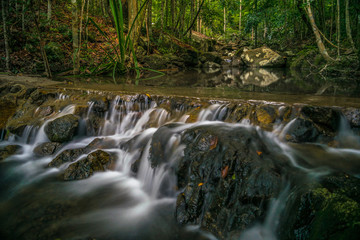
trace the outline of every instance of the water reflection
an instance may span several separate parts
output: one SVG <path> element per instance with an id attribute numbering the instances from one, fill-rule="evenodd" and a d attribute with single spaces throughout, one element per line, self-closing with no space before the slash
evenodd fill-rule
<path id="1" fill-rule="evenodd" d="M 255 68 L 247 69 L 245 69 L 240 76 L 243 85 L 247 85 L 251 84 L 256 86 L 265 87 L 281 79 L 284 75 L 284 69 L 275 69 Z"/>
<path id="2" fill-rule="evenodd" d="M 283 68 L 267 68 L 253 69 L 227 68 L 219 71 L 211 72 L 204 69 L 170 72 L 166 75 L 160 77 L 154 73 L 150 74 L 144 74 L 141 79 L 136 80 L 134 77 L 120 78 L 116 79 L 117 83 L 116 86 L 112 77 L 103 77 L 95 76 L 91 78 L 61 78 L 58 79 L 66 84 L 59 84 L 58 87 L 63 87 L 93 89 L 100 91 L 120 91 L 130 93 L 136 93 L 143 92 L 155 95 L 175 95 L 197 97 L 225 98 L 229 99 L 240 98 L 245 99 L 275 101 L 283 101 L 291 103 L 297 103 L 299 102 L 319 105 L 358 106 L 360 93 L 360 79 L 356 78 L 327 77 L 303 71 Z"/>

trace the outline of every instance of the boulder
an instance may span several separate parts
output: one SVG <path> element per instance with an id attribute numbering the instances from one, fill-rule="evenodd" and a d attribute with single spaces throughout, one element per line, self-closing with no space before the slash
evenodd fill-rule
<path id="1" fill-rule="evenodd" d="M 48 165 L 48 167 L 59 167 L 63 164 L 65 163 L 74 161 L 81 156 L 81 155 L 86 153 L 86 152 L 85 148 L 78 148 L 76 149 L 69 149 L 65 150 L 55 157 Z"/>
<path id="2" fill-rule="evenodd" d="M 79 118 L 73 114 L 69 114 L 58 118 L 50 122 L 49 122 L 45 128 L 45 132 L 47 136 L 51 141 L 55 142 L 59 142 L 61 143 L 69 141 L 73 138 L 75 133 L 78 128 L 79 124 Z"/>
<path id="3" fill-rule="evenodd" d="M 287 125 L 284 129 L 282 134 L 287 141 L 298 143 L 309 142 L 315 142 L 320 134 L 314 123 L 310 120 L 302 118 L 296 118 Z"/>
<path id="4" fill-rule="evenodd" d="M 111 158 L 110 154 L 101 150 L 97 150 L 97 151 L 90 153 L 87 157 L 73 163 L 69 165 L 69 167 L 65 170 L 64 175 L 64 180 L 68 181 L 71 180 L 78 180 L 87 178 L 94 174 L 94 172 L 103 172 L 111 162 Z"/>
<path id="5" fill-rule="evenodd" d="M 43 156 L 48 156 L 53 154 L 58 150 L 61 145 L 60 143 L 54 142 L 45 142 L 47 143 L 43 143 L 37 146 L 33 151 L 36 155 Z"/>
<path id="6" fill-rule="evenodd" d="M 321 179 L 320 183 L 311 185 L 308 189 L 302 193 L 297 201 L 297 205 L 291 207 L 290 216 L 294 216 L 294 218 L 290 217 L 284 225 L 281 239 L 310 240 L 320 240 L 324 239 L 334 240 L 342 239 L 353 240 L 357 239 L 360 233 L 360 229 L 358 225 L 360 221 L 360 196 L 359 192 L 360 184 L 360 179 L 343 173 L 337 173 Z"/>
<path id="7" fill-rule="evenodd" d="M 244 50 L 241 56 L 242 61 L 249 67 L 284 67 L 286 63 L 284 58 L 280 55 L 269 48 L 265 47 L 255 49 L 251 50 Z"/>
<path id="8" fill-rule="evenodd" d="M 72 162 L 78 159 L 81 155 L 86 154 L 87 154 L 95 149 L 100 149 L 108 147 L 111 148 L 115 147 L 115 143 L 114 141 L 101 138 L 96 138 L 84 148 L 69 149 L 65 150 L 56 156 L 48 165 L 48 167 L 59 167 L 63 164 L 68 162 Z"/>
<path id="9" fill-rule="evenodd" d="M 181 141 L 185 145 L 184 156 L 180 161 L 176 169 L 178 180 L 178 188 L 182 190 L 178 196 L 176 206 L 176 218 L 179 223 L 199 225 L 203 229 L 212 233 L 220 239 L 226 239 L 232 235 L 236 235 L 240 232 L 264 217 L 267 203 L 272 198 L 278 195 L 281 189 L 281 179 L 287 172 L 295 175 L 295 171 L 284 157 L 279 154 L 280 150 L 270 144 L 270 142 L 255 129 L 243 126 L 232 127 L 226 126 L 199 126 L 185 131 Z"/>

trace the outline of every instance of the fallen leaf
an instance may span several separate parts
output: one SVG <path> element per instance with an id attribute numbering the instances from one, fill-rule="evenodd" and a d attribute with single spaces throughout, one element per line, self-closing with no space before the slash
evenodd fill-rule
<path id="1" fill-rule="evenodd" d="M 148 94 L 145 95 L 150 98 L 152 97 Z"/>
<path id="2" fill-rule="evenodd" d="M 236 178 L 235 174 L 232 175 L 232 180 L 235 180 Z"/>
<path id="3" fill-rule="evenodd" d="M 209 149 L 211 150 L 215 148 L 216 148 L 218 141 L 218 137 L 216 137 L 212 139 L 210 143 L 210 148 Z"/>
<path id="4" fill-rule="evenodd" d="M 202 186 L 203 184 L 204 183 L 199 183 L 198 186 Z"/>
<path id="5" fill-rule="evenodd" d="M 259 156 L 262 155 L 262 152 L 260 151 L 256 151 Z"/>
<path id="6" fill-rule="evenodd" d="M 224 178 L 228 175 L 229 166 L 226 166 L 221 172 L 221 177 Z"/>

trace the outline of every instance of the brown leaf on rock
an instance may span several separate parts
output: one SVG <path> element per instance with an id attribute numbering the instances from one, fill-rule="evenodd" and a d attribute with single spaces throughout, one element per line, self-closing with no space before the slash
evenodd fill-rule
<path id="1" fill-rule="evenodd" d="M 228 175 L 229 166 L 225 166 L 225 167 L 221 172 L 221 177 L 224 178 Z"/>

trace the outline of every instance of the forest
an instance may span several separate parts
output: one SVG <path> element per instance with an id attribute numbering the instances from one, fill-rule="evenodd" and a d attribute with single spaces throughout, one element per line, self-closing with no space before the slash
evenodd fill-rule
<path id="1" fill-rule="evenodd" d="M 336 74 L 353 74 L 354 66 L 358 66 L 360 42 L 360 5 L 357 0 L 223 0 L 217 1 L 211 0 L 72 0 L 1 0 L 1 7 L 1 71 L 15 73 L 40 73 L 50 77 L 54 74 L 67 75 L 84 75 L 137 73 L 154 70 L 162 70 L 162 66 L 152 66 L 145 61 L 152 62 L 154 58 L 146 58 L 155 55 L 164 61 L 164 67 L 172 59 L 170 55 L 180 56 L 180 61 L 185 61 L 185 68 L 196 66 L 196 63 L 188 65 L 189 51 L 193 52 L 190 57 L 198 56 L 205 52 L 215 52 L 225 55 L 226 50 L 236 50 L 233 55 L 240 55 L 245 47 L 251 49 L 266 46 L 278 52 L 287 59 L 287 66 L 310 68 L 314 66 L 320 70 L 326 67 L 334 70 Z"/>

